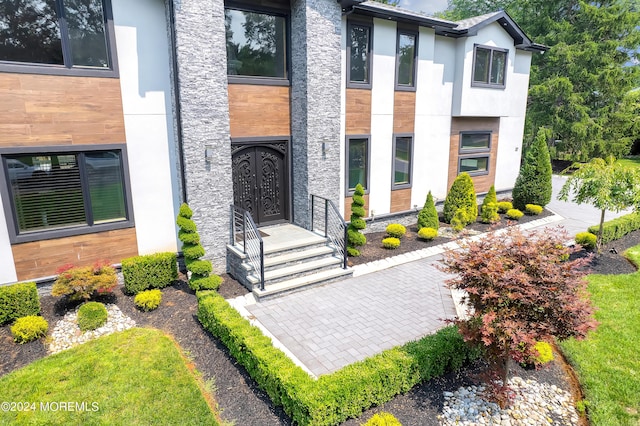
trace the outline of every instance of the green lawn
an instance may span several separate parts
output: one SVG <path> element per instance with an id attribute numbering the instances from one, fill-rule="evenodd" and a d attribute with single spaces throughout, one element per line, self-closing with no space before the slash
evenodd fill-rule
<path id="1" fill-rule="evenodd" d="M 157 425 L 219 424 L 207 401 L 213 401 L 209 394 L 203 393 L 201 380 L 196 377 L 173 341 L 159 330 L 136 328 L 97 339 L 69 350 L 42 359 L 0 378 L 0 400 L 19 403 L 15 407 L 24 411 L 6 411 L 6 403 L 0 413 L 0 424 L 92 425 L 96 424 Z"/>
<path id="2" fill-rule="evenodd" d="M 631 167 L 640 168 L 640 156 L 636 156 L 632 157 L 629 157 L 617 160 L 619 164 L 620 163 L 626 166 Z"/>
<path id="3" fill-rule="evenodd" d="M 595 332 L 590 333 L 587 339 L 583 341 L 570 340 L 561 344 L 562 350 L 576 370 L 583 388 L 588 406 L 589 417 L 593 426 L 608 425 L 631 425 L 636 426 L 640 424 L 640 352 L 637 347 L 640 337 L 640 271 L 632 274 L 622 275 L 592 275 L 588 277 L 589 285 L 593 303 L 598 307 L 596 317 L 600 324 Z M 640 264 L 640 245 L 628 250 L 626 254 L 636 265 Z"/>

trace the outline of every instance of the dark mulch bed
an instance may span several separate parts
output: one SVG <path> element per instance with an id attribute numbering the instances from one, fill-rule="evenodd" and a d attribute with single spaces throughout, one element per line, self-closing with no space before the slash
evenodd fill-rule
<path id="1" fill-rule="evenodd" d="M 402 237 L 400 247 L 391 250 L 382 247 L 382 239 L 387 237 L 386 232 L 365 233 L 367 240 L 367 244 L 360 248 L 360 256 L 356 257 L 349 257 L 349 266 L 358 265 L 413 251 L 419 250 L 451 241 L 451 238 L 438 237 L 431 241 L 425 241 L 418 238 L 417 231 L 417 225 L 415 224 L 407 227 L 407 233 Z M 480 218 L 474 223 L 469 225 L 462 231 L 458 235 L 459 238 L 468 235 L 468 231 L 477 232 L 486 232 L 493 228 L 497 229 L 505 227 L 511 224 L 520 224 L 543 218 L 552 215 L 551 211 L 545 210 L 539 215 L 533 216 L 525 215 L 518 221 L 509 221 L 503 214 L 499 223 L 493 225 L 481 223 Z M 441 221 L 440 224 L 441 228 L 450 226 Z"/>
<path id="2" fill-rule="evenodd" d="M 265 393 L 260 390 L 242 367 L 238 365 L 221 343 L 202 328 L 196 318 L 197 305 L 195 295 L 181 279 L 174 285 L 163 290 L 163 303 L 157 310 L 147 313 L 138 311 L 133 304 L 133 298 L 124 294 L 121 288 L 117 290 L 113 299 L 124 313 L 134 319 L 138 325 L 159 328 L 173 336 L 194 362 L 205 380 L 213 380 L 216 399 L 222 411 L 222 418 L 243 426 L 290 425 L 290 421 L 280 408 L 274 408 Z M 477 376 L 484 367 L 480 362 L 418 386 L 409 392 L 364 413 L 360 418 L 348 421 L 345 425 L 353 426 L 361 424 L 376 412 L 387 411 L 392 413 L 406 426 L 416 425 L 425 426 L 438 424 L 436 417 L 443 404 L 442 391 L 451 391 L 478 381 Z M 26 365 L 47 355 L 42 341 L 19 345 L 13 343 L 8 326 L 0 327 L 0 376 Z M 604 247 L 602 253 L 591 260 L 591 273 L 631 273 L 636 269 L 620 255 L 626 248 L 640 244 L 640 230 Z M 516 365 L 512 366 L 512 373 L 525 378 L 533 378 L 571 391 L 579 397 L 579 390 L 573 377 L 565 370 L 566 366 L 560 361 L 554 361 L 548 367 L 538 370 L 526 370 Z M 58 299 L 48 296 L 41 298 L 43 316 L 49 321 L 51 328 L 65 312 L 66 305 Z M 226 275 L 220 291 L 225 297 L 233 297 L 247 293 L 245 288 Z M 609 252 L 614 247 L 619 254 Z"/>

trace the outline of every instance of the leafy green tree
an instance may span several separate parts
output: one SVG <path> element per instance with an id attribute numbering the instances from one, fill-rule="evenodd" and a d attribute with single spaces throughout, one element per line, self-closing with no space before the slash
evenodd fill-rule
<path id="1" fill-rule="evenodd" d="M 352 198 L 350 223 L 347 230 L 348 245 L 347 250 L 349 255 L 356 257 L 360 255 L 360 251 L 356 248 L 365 244 L 366 244 L 366 236 L 359 231 L 366 228 L 366 223 L 363 218 L 366 214 L 364 207 L 365 202 L 363 197 L 364 193 L 364 188 L 359 182 L 355 188 Z"/>
<path id="2" fill-rule="evenodd" d="M 528 149 L 512 192 L 514 207 L 524 211 L 526 204 L 536 204 L 541 206 L 545 206 L 550 202 L 552 193 L 552 167 L 547 145 L 547 131 L 540 129 L 532 146 Z"/>
<path id="3" fill-rule="evenodd" d="M 598 252 L 602 243 L 603 224 L 606 210 L 617 212 L 630 207 L 640 208 L 640 173 L 636 168 L 626 167 L 615 161 L 615 157 L 611 156 L 606 160 L 597 157 L 585 164 L 576 163 L 572 166 L 577 168 L 562 187 L 558 198 L 565 201 L 570 200 L 579 204 L 588 203 L 601 210 L 597 243 Z"/>
<path id="4" fill-rule="evenodd" d="M 438 215 L 433 198 L 431 191 L 429 191 L 424 205 L 418 215 L 418 219 L 417 224 L 418 230 L 425 228 L 439 229 L 439 220 Z"/>
<path id="5" fill-rule="evenodd" d="M 551 157 L 582 161 L 600 155 L 613 155 L 619 157 L 628 153 L 630 141 L 640 138 L 640 130 L 627 124 L 633 119 L 633 103 L 625 102 L 629 92 L 640 84 L 640 68 L 637 64 L 640 57 L 640 7 L 637 0 L 607 0 L 599 2 L 576 0 L 450 0 L 448 9 L 442 16 L 456 20 L 504 9 L 532 39 L 551 48 L 543 55 L 533 55 L 525 134 L 526 145 L 533 141 L 538 128 L 546 126 L 552 129 L 547 142 L 552 146 Z"/>
<path id="6" fill-rule="evenodd" d="M 464 226 L 475 221 L 478 215 L 478 209 L 476 196 L 473 181 L 468 173 L 464 172 L 456 177 L 445 199 L 443 210 L 443 218 L 446 223 L 451 223 L 458 210 L 462 210 L 462 214 L 458 214 L 457 219 Z"/>

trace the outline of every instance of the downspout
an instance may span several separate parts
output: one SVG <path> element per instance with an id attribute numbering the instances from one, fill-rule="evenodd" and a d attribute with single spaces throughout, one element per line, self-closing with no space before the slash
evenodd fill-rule
<path id="1" fill-rule="evenodd" d="M 173 96 L 176 119 L 176 140 L 178 148 L 179 169 L 182 197 L 182 202 L 187 203 L 187 197 L 185 167 L 183 144 L 183 132 L 181 115 L 180 89 L 179 84 L 178 67 L 176 43 L 175 11 L 174 6 L 174 0 L 168 0 L 167 3 L 169 6 L 169 23 L 171 51 L 171 65 L 173 69 Z"/>

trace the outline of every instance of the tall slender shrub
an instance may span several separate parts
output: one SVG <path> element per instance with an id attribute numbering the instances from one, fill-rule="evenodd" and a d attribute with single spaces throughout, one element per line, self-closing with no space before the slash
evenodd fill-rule
<path id="1" fill-rule="evenodd" d="M 492 223 L 497 221 L 501 218 L 498 213 L 497 197 L 494 185 L 492 185 L 489 191 L 486 195 L 483 201 L 481 209 L 481 221 L 484 223 Z"/>
<path id="2" fill-rule="evenodd" d="M 364 207 L 365 202 L 363 197 L 364 193 L 364 189 L 362 185 L 358 183 L 356 186 L 352 199 L 350 223 L 347 230 L 348 241 L 348 245 L 347 249 L 350 256 L 359 256 L 360 252 L 357 247 L 363 246 L 366 242 L 366 236 L 359 231 L 366 228 L 366 224 L 363 218 L 366 214 Z"/>
<path id="3" fill-rule="evenodd" d="M 423 228 L 431 228 L 436 230 L 439 229 L 439 220 L 438 215 L 433 198 L 431 191 L 429 191 L 424 205 L 418 215 L 418 219 L 417 223 L 418 231 Z"/>
<path id="4" fill-rule="evenodd" d="M 522 165 L 514 187 L 512 192 L 513 202 L 513 206 L 517 209 L 524 210 L 527 204 L 533 204 L 544 206 L 550 202 L 552 193 L 552 169 L 550 157 L 547 145 L 547 131 L 543 128 L 539 129 L 534 142 L 525 155 L 524 161 Z"/>
<path id="5" fill-rule="evenodd" d="M 217 290 L 222 282 L 222 278 L 218 275 L 212 274 L 212 265 L 210 261 L 199 259 L 205 254 L 205 250 L 200 243 L 200 239 L 195 222 L 191 219 L 193 212 L 187 204 L 183 203 L 180 207 L 176 222 L 179 227 L 178 237 L 183 244 L 182 249 L 186 267 L 191 274 L 189 281 L 190 288 L 195 291 L 202 290 Z"/>
<path id="6" fill-rule="evenodd" d="M 444 203 L 443 214 L 445 223 L 450 223 L 457 211 L 461 209 L 464 214 L 462 216 L 458 215 L 464 226 L 475 221 L 478 215 L 478 208 L 474 185 L 470 175 L 464 171 L 456 177 L 448 193 Z"/>

